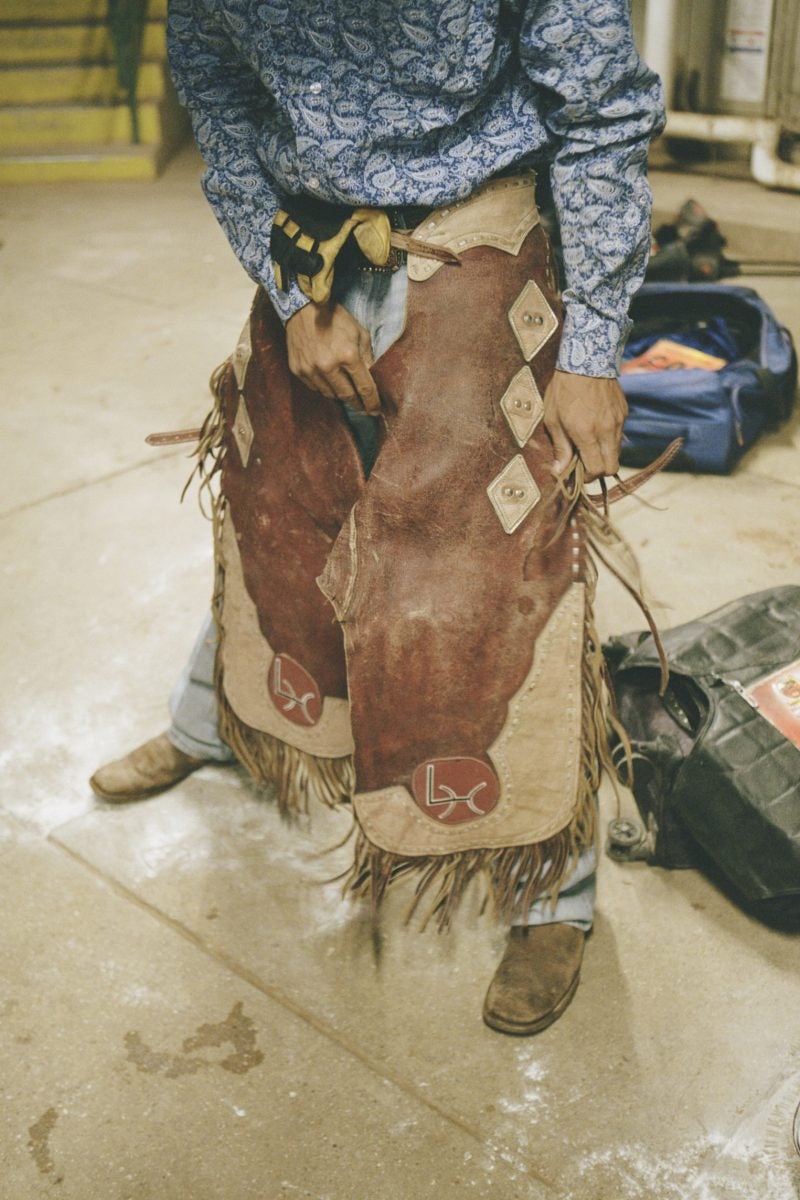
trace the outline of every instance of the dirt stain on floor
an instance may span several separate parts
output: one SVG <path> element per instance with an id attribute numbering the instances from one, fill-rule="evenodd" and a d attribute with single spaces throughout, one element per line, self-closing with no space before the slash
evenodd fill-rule
<path id="1" fill-rule="evenodd" d="M 791 532 L 783 533 L 774 529 L 754 528 L 752 529 L 740 529 L 737 533 L 737 538 L 741 541 L 748 541 L 766 550 L 779 564 L 794 563 L 800 566 L 800 556 L 796 539 Z"/>
<path id="2" fill-rule="evenodd" d="M 236 1074 L 244 1075 L 262 1062 L 265 1056 L 256 1043 L 256 1030 L 254 1022 L 243 1013 L 243 1005 L 240 1001 L 232 1009 L 224 1021 L 214 1024 L 209 1023 L 198 1026 L 194 1034 L 184 1039 L 180 1053 L 154 1051 L 143 1040 L 139 1032 L 133 1031 L 125 1035 L 127 1060 L 143 1073 L 161 1074 L 166 1078 L 176 1078 L 186 1075 L 193 1075 L 202 1070 L 215 1067 Z M 222 1058 L 212 1058 L 196 1053 L 206 1049 L 214 1049 L 230 1045 L 233 1052 Z"/>
<path id="3" fill-rule="evenodd" d="M 56 1175 L 56 1170 L 49 1144 L 49 1140 L 58 1119 L 58 1111 L 51 1106 L 42 1115 L 28 1130 L 29 1134 L 28 1147 L 36 1165 L 41 1174 L 53 1177 L 53 1181 L 57 1183 L 61 1182 L 62 1177 Z"/>

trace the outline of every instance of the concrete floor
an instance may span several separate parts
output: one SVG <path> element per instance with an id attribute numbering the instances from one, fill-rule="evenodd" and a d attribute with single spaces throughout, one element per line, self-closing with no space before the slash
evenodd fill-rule
<path id="1" fill-rule="evenodd" d="M 800 1162 L 790 1148 L 790 1117 L 800 1095 L 798 941 L 744 917 L 700 875 L 603 862 L 598 916 L 577 998 L 561 1021 L 536 1039 L 509 1039 L 483 1028 L 478 1013 L 505 936 L 468 909 L 447 938 L 401 928 L 402 898 L 389 903 L 380 962 L 374 956 L 368 915 L 338 898 L 335 856 L 313 858 L 342 833 L 342 818 L 315 813 L 313 829 L 290 829 L 234 769 L 204 769 L 162 798 L 119 809 L 95 804 L 85 780 L 94 768 L 165 726 L 165 702 L 210 594 L 209 529 L 192 502 L 177 504 L 188 466 L 184 450 L 148 450 L 147 432 L 196 424 L 206 411 L 208 371 L 231 351 L 252 293 L 201 197 L 196 157 L 186 151 L 157 185 L 76 185 L 8 190 L 0 196 L 6 288 L 3 299 L 4 461 L 0 507 L 5 630 L 0 651 L 6 698 L 0 831 L 1 1200 L 300 1200 L 454 1200 L 469 1196 L 516 1200 L 785 1200 L 800 1196 Z M 800 579 L 800 422 L 756 447 L 731 479 L 664 475 L 648 491 L 659 512 L 634 503 L 618 520 L 640 557 L 664 624 L 682 621 L 746 592 Z M 758 211 L 797 229 L 800 199 L 716 182 L 714 215 Z M 603 633 L 641 627 L 640 616 L 616 587 L 603 583 L 598 609 Z M 800 282 L 772 279 L 757 286 L 800 336 Z M 655 176 L 661 206 L 704 191 L 704 180 Z"/>

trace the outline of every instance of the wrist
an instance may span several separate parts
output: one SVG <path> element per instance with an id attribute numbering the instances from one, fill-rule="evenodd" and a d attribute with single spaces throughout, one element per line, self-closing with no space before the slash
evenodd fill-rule
<path id="1" fill-rule="evenodd" d="M 564 322 L 557 363 L 558 369 L 568 374 L 578 374 L 593 378 L 616 378 L 624 345 L 630 326 L 627 316 L 611 317 L 573 299 L 566 306 Z"/>
<path id="2" fill-rule="evenodd" d="M 566 381 L 577 380 L 590 381 L 601 385 L 609 383 L 618 383 L 618 372 L 614 371 L 606 374 L 595 374 L 585 373 L 567 369 L 560 367 L 555 367 L 554 375 L 564 378 Z"/>
<path id="3" fill-rule="evenodd" d="M 333 307 L 330 302 L 321 303 L 308 300 L 305 304 L 294 311 L 285 322 L 286 329 L 294 322 L 299 325 L 314 325 L 322 317 L 329 318 Z"/>

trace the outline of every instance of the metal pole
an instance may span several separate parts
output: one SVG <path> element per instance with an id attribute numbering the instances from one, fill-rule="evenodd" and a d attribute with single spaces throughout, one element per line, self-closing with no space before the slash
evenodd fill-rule
<path id="1" fill-rule="evenodd" d="M 671 107 L 674 79 L 675 37 L 679 0 L 648 0 L 645 18 L 643 57 L 645 61 L 663 80 L 667 105 Z"/>

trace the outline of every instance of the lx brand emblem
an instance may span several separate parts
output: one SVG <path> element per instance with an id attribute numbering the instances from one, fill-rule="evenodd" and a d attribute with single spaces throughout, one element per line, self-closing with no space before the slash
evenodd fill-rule
<path id="1" fill-rule="evenodd" d="M 468 757 L 428 759 L 415 768 L 411 781 L 412 794 L 423 813 L 438 824 L 450 826 L 483 818 L 497 806 L 500 796 L 499 780 L 490 766 L 484 761 Z"/>
<path id="2" fill-rule="evenodd" d="M 435 776 L 435 763 L 428 763 L 426 770 L 426 803 L 431 808 L 444 806 L 442 810 L 436 814 L 439 820 L 444 820 L 450 816 L 459 802 L 466 803 L 470 811 L 477 816 L 483 816 L 484 812 L 475 803 L 475 796 L 487 786 L 485 781 L 479 782 L 465 795 L 458 795 L 454 789 L 443 783 L 436 783 Z M 435 796 L 437 789 L 445 795 Z"/>
<path id="3" fill-rule="evenodd" d="M 319 714 L 311 710 L 319 707 L 319 694 L 314 688 L 304 689 L 312 679 L 303 679 L 306 673 L 289 659 L 285 664 L 282 656 L 278 654 L 272 664 L 271 692 L 277 707 L 282 709 L 285 714 L 298 725 L 315 725 Z M 295 675 L 295 683 L 291 682 L 289 671 Z"/>

